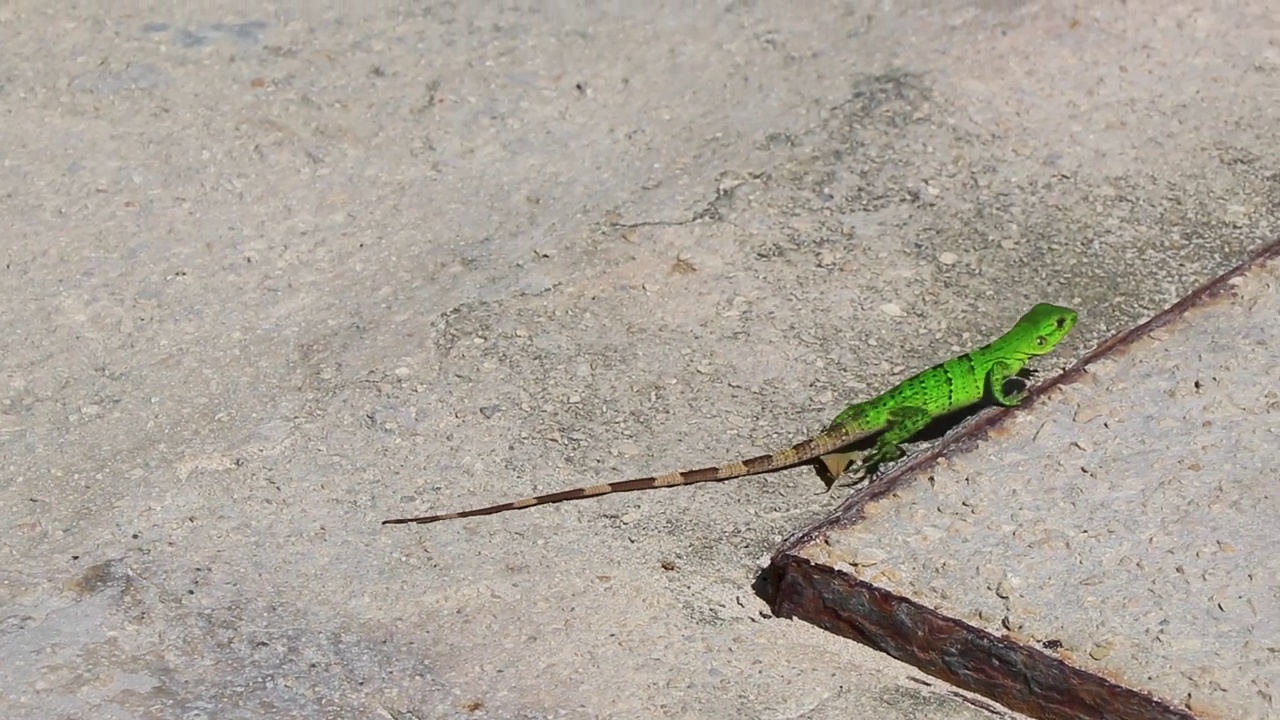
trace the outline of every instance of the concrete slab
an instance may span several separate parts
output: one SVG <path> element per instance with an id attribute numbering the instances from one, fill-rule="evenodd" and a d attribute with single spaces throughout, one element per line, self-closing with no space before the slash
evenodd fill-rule
<path id="1" fill-rule="evenodd" d="M 135 2 L 63 6 L 21 0 L 0 5 L 0 253 L 0 370 L 0 713 L 9 718 L 260 717 L 987 717 L 989 704 L 807 624 L 775 620 L 750 586 L 774 546 L 836 503 L 804 469 L 724 486 L 646 493 L 415 530 L 379 528 L 379 519 L 732 458 L 806 437 L 846 405 L 996 333 L 1036 300 L 1073 305 L 1087 318 L 1046 371 L 1165 306 L 1280 233 L 1277 19 L 1273 2 L 1244 2 L 1207 10 L 1162 4 L 848 3 L 798 9 L 794 3 L 300 5 Z"/>
<path id="2" fill-rule="evenodd" d="M 1056 720 L 1103 717 L 1131 720 L 1275 717 L 1280 665 L 1273 650 L 1280 641 L 1280 568 L 1271 549 L 1280 541 L 1275 467 L 1280 465 L 1280 267 L 1280 243 L 1144 325 L 1115 339 L 1043 388 L 1025 409 L 987 412 L 927 455 L 854 495 L 833 518 L 801 534 L 773 559 L 775 607 L 784 615 L 800 617 L 877 647 L 920 668 L 1031 715 Z"/>

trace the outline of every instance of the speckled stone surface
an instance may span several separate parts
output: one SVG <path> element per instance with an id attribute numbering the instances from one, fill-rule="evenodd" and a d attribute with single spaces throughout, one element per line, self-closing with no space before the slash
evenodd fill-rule
<path id="1" fill-rule="evenodd" d="M 1261 720 L 1278 716 L 1280 620 L 1280 474 L 1280 258 L 1230 280 L 1229 291 L 1200 301 L 1166 325 L 1089 363 L 1080 377 L 1052 388 L 1025 413 L 1010 413 L 988 441 L 917 470 L 889 494 L 865 508 L 866 519 L 806 547 L 803 554 L 998 636 L 1006 635 L 1123 685 L 1156 695 L 1201 717 Z"/>
<path id="2" fill-rule="evenodd" d="M 1275 2 L 1217 4 L 949 2 L 452 3 L 10 2 L 0 5 L 0 716 L 15 720 L 149 718 L 713 717 L 966 720 L 991 717 L 981 701 L 867 648 L 771 615 L 752 584 L 777 543 L 836 505 L 807 467 L 729 484 L 633 494 L 427 528 L 380 528 L 379 520 L 733 459 L 811 436 L 844 407 L 1000 332 L 1034 301 L 1075 306 L 1086 319 L 1042 367 L 1049 373 L 1215 276 L 1279 232 Z"/>

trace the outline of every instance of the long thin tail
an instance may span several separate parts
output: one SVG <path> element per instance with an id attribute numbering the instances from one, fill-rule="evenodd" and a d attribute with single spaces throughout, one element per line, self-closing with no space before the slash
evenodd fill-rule
<path id="1" fill-rule="evenodd" d="M 479 516 L 602 495 L 725 480 L 772 471 L 792 466 L 826 454 L 861 439 L 871 433 L 854 433 L 843 427 L 834 427 L 819 435 L 778 452 L 723 465 L 577 488 L 464 511 L 416 517 L 384 520 L 381 524 L 425 524 L 446 520 Z"/>

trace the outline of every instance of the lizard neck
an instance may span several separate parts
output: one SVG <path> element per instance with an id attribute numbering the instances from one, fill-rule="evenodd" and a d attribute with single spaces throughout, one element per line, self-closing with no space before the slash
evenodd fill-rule
<path id="1" fill-rule="evenodd" d="M 971 351 L 969 355 L 976 374 L 985 377 L 994 365 L 999 363 L 1012 373 L 1020 370 L 1026 365 L 1031 354 L 1021 349 L 1020 337 L 1014 337 L 1014 332 L 1010 332 L 992 342 Z"/>

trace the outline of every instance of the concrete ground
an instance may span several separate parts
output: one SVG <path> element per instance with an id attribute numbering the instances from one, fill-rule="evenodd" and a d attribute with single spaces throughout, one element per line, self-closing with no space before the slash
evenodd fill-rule
<path id="1" fill-rule="evenodd" d="M 1270 720 L 1280 715 L 1280 573 L 1277 477 L 1280 453 L 1280 248 L 1278 241 L 1150 320 L 1096 347 L 1070 370 L 1040 384 L 1016 409 L 990 408 L 962 424 L 934 446 L 852 493 L 837 512 L 788 539 L 770 564 L 764 595 L 779 616 L 800 618 L 881 650 L 933 675 L 1044 720 L 1187 720 L 1219 718 Z"/>
<path id="2" fill-rule="evenodd" d="M 105 3 L 60 7 L 20 0 L 0 6 L 0 207 L 4 322 L 0 326 L 0 713 L 9 718 L 490 717 L 980 718 L 994 710 L 917 671 L 803 623 L 772 618 L 751 584 L 779 540 L 836 505 L 808 468 L 733 482 L 608 497 L 432 526 L 381 527 L 378 521 L 725 460 L 786 445 L 818 430 L 844 406 L 999 333 L 1037 300 L 1077 307 L 1081 325 L 1040 367 L 1050 372 L 1177 299 L 1280 233 L 1280 5 L 1259 0 L 1230 4 L 949 2 L 945 3 L 447 4 L 281 8 L 252 3 Z"/>

